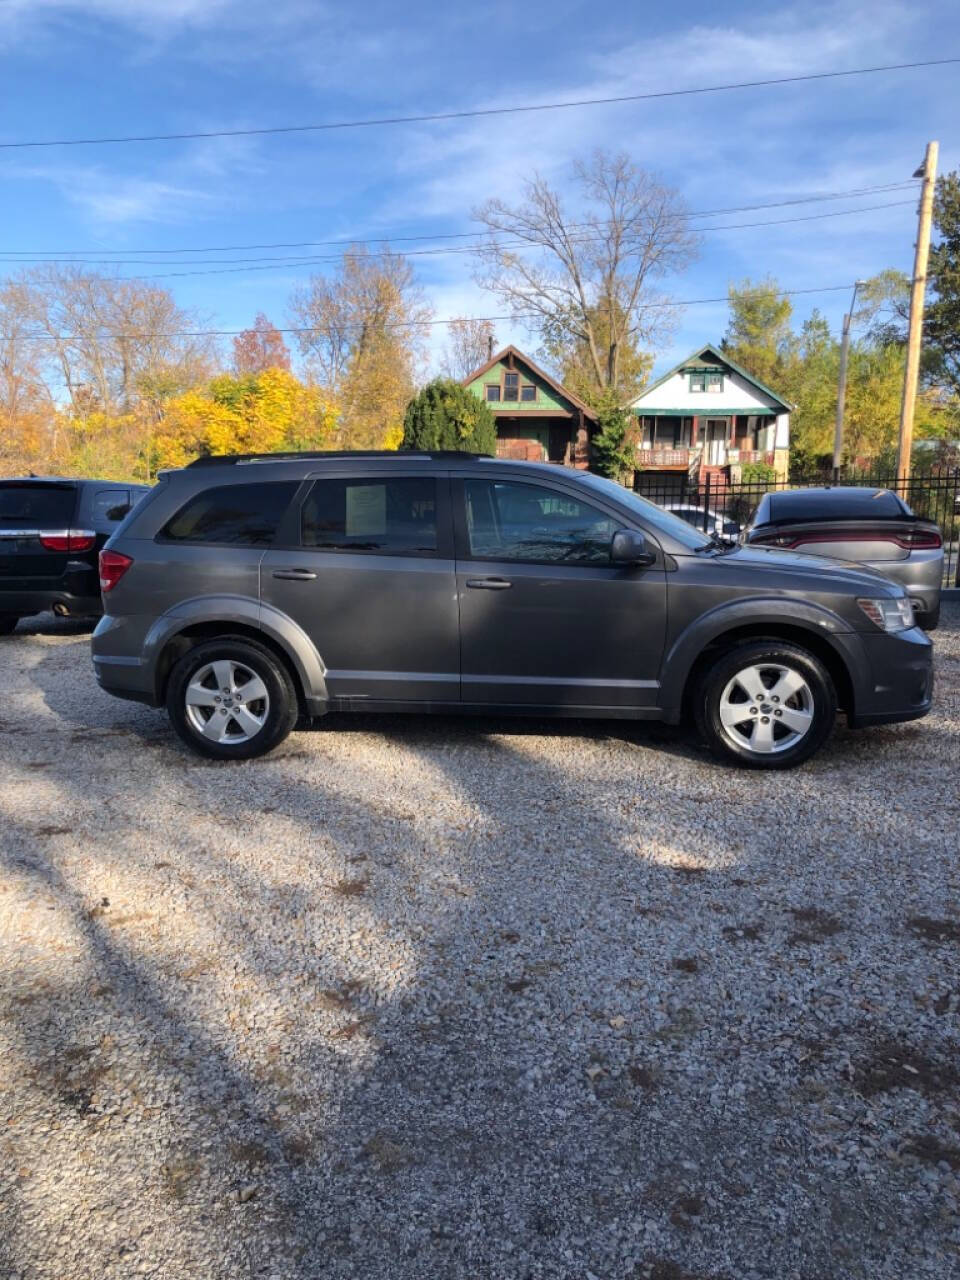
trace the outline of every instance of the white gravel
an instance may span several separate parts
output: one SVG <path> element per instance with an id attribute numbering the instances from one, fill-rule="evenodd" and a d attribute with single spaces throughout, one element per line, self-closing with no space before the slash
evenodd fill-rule
<path id="1" fill-rule="evenodd" d="M 0 1277 L 59 1280 L 111 1277 L 423 1280 L 648 1277 L 652 1280 L 892 1280 L 960 1276 L 960 606 L 950 605 L 937 638 L 936 712 L 922 722 L 837 737 L 815 761 L 795 773 L 763 776 L 719 767 L 675 731 L 605 724 L 332 717 L 260 763 L 224 767 L 189 756 L 158 713 L 111 699 L 96 689 L 81 629 L 38 618 L 0 646 Z"/>

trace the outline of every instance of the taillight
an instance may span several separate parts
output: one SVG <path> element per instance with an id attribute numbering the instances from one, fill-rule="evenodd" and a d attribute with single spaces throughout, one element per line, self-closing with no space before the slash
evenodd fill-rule
<path id="1" fill-rule="evenodd" d="M 939 549 L 942 545 L 942 537 L 938 530 L 914 530 L 902 535 L 897 539 L 900 544 L 906 548 L 915 549 Z"/>
<path id="2" fill-rule="evenodd" d="M 40 541 L 43 547 L 49 550 L 61 552 L 76 552 L 89 550 L 94 546 L 96 539 L 95 533 L 87 530 L 66 529 L 52 532 L 41 532 Z"/>
<path id="3" fill-rule="evenodd" d="M 101 591 L 106 593 L 113 589 L 133 563 L 132 558 L 122 553 L 108 550 L 102 550 L 99 555 L 99 572 Z"/>

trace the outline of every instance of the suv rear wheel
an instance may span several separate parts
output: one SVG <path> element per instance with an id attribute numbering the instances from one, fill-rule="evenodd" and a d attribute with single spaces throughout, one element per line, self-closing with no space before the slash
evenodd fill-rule
<path id="1" fill-rule="evenodd" d="M 183 656 L 173 668 L 167 685 L 166 704 L 171 723 L 185 743 L 197 752 L 218 759 L 247 759 L 265 754 L 285 739 L 298 719 L 297 696 L 288 670 L 270 651 L 246 639 L 228 637 L 198 645 Z"/>
<path id="2" fill-rule="evenodd" d="M 0 613 L 0 636 L 10 635 L 15 629 L 19 621 L 19 615 L 11 614 L 4 614 Z"/>
<path id="3" fill-rule="evenodd" d="M 803 648 L 782 641 L 744 643 L 722 655 L 701 679 L 695 697 L 695 711 L 698 728 L 716 755 L 750 767 L 782 770 L 797 765 L 814 754 L 831 733 L 836 716 L 836 693 L 829 673 L 817 657 Z"/>

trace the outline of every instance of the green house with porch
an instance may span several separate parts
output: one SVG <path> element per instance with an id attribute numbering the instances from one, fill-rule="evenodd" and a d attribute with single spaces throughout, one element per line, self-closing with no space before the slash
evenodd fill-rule
<path id="1" fill-rule="evenodd" d="M 586 404 L 512 344 L 493 355 L 463 381 L 463 385 L 487 403 L 497 422 L 497 456 L 516 460 L 546 462 L 586 469 L 590 460 L 590 441 L 597 428 L 596 417 Z"/>

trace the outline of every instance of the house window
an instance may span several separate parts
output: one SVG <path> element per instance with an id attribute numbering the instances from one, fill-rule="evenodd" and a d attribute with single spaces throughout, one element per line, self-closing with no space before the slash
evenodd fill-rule
<path id="1" fill-rule="evenodd" d="M 487 402 L 499 402 L 501 398 L 501 391 L 500 384 L 485 384 L 485 398 Z"/>
<path id="2" fill-rule="evenodd" d="M 702 372 L 690 374 L 690 392 L 704 392 L 706 383 L 706 375 Z"/>
<path id="3" fill-rule="evenodd" d="M 522 402 L 536 402 L 537 398 L 537 388 L 535 384 L 529 383 L 524 383 L 521 388 L 520 398 Z"/>
<path id="4" fill-rule="evenodd" d="M 722 393 L 723 387 L 723 376 L 719 373 L 708 373 L 706 376 L 706 390 L 710 393 Z"/>
<path id="5" fill-rule="evenodd" d="M 505 372 L 503 382 L 503 399 L 506 401 L 517 401 L 519 398 L 519 374 L 515 372 Z"/>
<path id="6" fill-rule="evenodd" d="M 696 371 L 690 373 L 690 392 L 695 393 L 722 393 L 723 387 L 723 373 L 714 373 L 706 371 Z"/>

